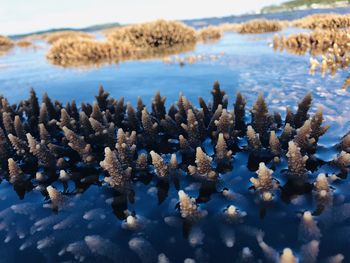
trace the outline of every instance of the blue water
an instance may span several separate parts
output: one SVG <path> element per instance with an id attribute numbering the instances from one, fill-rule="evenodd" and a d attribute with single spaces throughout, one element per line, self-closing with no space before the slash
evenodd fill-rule
<path id="1" fill-rule="evenodd" d="M 279 252 L 288 246 L 298 255 L 302 244 L 297 240 L 300 214 L 305 210 L 312 210 L 314 206 L 311 195 L 299 195 L 290 205 L 279 199 L 268 207 L 262 207 L 257 200 L 257 196 L 249 190 L 249 178 L 256 175 L 248 166 L 248 154 L 240 152 L 234 158 L 232 171 L 222 175 L 218 190 L 227 187 L 236 194 L 234 200 L 226 200 L 219 194 L 212 195 L 210 202 L 202 204 L 200 208 L 208 210 L 208 216 L 194 227 L 191 232 L 198 242 L 194 243 L 184 235 L 182 221 L 176 208 L 177 190 L 171 184 L 164 202 L 158 204 L 157 190 L 161 190 L 155 177 L 147 183 L 139 181 L 134 184 L 136 195 L 135 204 L 128 204 L 128 209 L 144 219 L 144 229 L 134 232 L 121 228 L 122 220 L 116 216 L 119 210 L 112 204 L 118 197 L 106 186 L 100 187 L 93 185 L 86 192 L 69 198 L 71 204 L 57 214 L 42 206 L 47 202 L 38 190 L 29 191 L 21 201 L 7 181 L 3 180 L 0 185 L 0 262 L 15 262 L 26 259 L 32 262 L 70 262 L 84 258 L 85 262 L 108 261 L 120 262 L 123 258 L 133 262 L 156 262 L 158 255 L 163 253 L 173 262 L 182 262 L 188 257 L 200 262 L 238 262 L 242 262 L 242 250 L 248 246 L 255 256 L 265 262 L 263 254 L 256 241 L 256 234 L 260 229 L 265 232 L 264 241 Z M 219 42 L 208 44 L 198 44 L 194 51 L 178 55 L 183 58 L 192 55 L 217 56 L 216 60 L 206 59 L 182 66 L 177 63 L 168 64 L 159 59 L 123 62 L 117 65 L 101 65 L 95 68 L 63 68 L 51 65 L 44 57 L 48 47 L 44 42 L 38 41 L 36 50 L 16 48 L 0 58 L 0 91 L 12 104 L 28 97 L 29 89 L 34 87 L 39 98 L 47 91 L 51 98 L 61 101 L 93 102 L 99 86 L 103 85 L 113 98 L 123 97 L 134 104 L 140 95 L 149 108 L 153 94 L 158 90 L 167 98 L 166 103 L 168 107 L 177 100 L 179 93 L 184 93 L 196 106 L 198 96 L 211 100 L 210 90 L 214 81 L 218 80 L 229 96 L 229 108 L 231 108 L 238 90 L 247 98 L 247 106 L 249 110 L 258 94 L 263 94 L 271 111 L 279 111 L 284 117 L 286 105 L 296 109 L 297 103 L 307 92 L 311 92 L 314 99 L 311 113 L 321 106 L 324 110 L 325 122 L 331 126 L 330 130 L 320 141 L 316 157 L 329 162 L 335 154 L 334 146 L 350 128 L 350 93 L 340 88 L 348 75 L 347 71 L 340 71 L 334 76 L 309 75 L 309 57 L 276 52 L 271 47 L 272 33 L 256 35 L 242 35 L 228 32 Z M 345 262 L 349 262 L 350 256 L 346 249 L 350 244 L 348 179 L 334 183 L 334 209 L 317 217 L 323 236 L 320 243 L 319 259 L 323 259 L 342 252 L 346 257 Z M 222 211 L 231 204 L 248 213 L 243 224 L 227 225 L 222 223 Z M 191 196 L 198 196 L 200 184 L 182 174 L 180 186 Z M 99 251 L 92 252 L 84 241 L 85 237 L 98 235 Z M 285 158 L 273 174 L 282 183 L 286 183 L 282 170 L 288 166 Z M 128 242 L 134 238 L 142 238 L 143 242 L 140 251 L 130 249 Z M 333 169 L 326 166 L 313 173 L 311 179 L 321 172 L 333 173 Z M 233 248 L 225 247 L 225 237 L 236 238 Z M 72 253 L 66 247 L 74 242 L 80 249 Z M 84 213 L 96 209 L 91 220 L 84 219 Z M 54 186 L 63 192 L 63 184 L 55 181 Z M 281 34 L 288 34 L 298 30 L 289 28 Z M 68 191 L 74 191 L 74 185 L 69 184 Z M 18 205 L 23 205 L 22 209 L 16 209 Z M 266 217 L 261 216 L 266 210 Z"/>

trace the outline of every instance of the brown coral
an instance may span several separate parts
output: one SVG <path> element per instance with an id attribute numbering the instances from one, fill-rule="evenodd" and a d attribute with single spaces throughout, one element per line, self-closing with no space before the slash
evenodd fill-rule
<path id="1" fill-rule="evenodd" d="M 114 151 L 113 152 L 110 148 L 106 147 L 105 150 L 105 158 L 104 160 L 100 162 L 100 166 L 106 171 L 108 172 L 109 176 L 104 179 L 111 187 L 118 189 L 123 189 L 129 182 L 129 180 L 131 176 L 131 169 L 130 167 L 124 170 L 121 164 L 118 160 Z"/>
<path id="2" fill-rule="evenodd" d="M 195 162 L 196 166 L 191 166 L 193 165 L 188 166 L 189 173 L 193 176 L 201 178 L 208 180 L 214 180 L 217 178 L 218 174 L 213 170 L 212 163 L 212 158 L 205 154 L 201 148 L 202 147 L 197 147 L 196 150 L 196 158 Z"/>

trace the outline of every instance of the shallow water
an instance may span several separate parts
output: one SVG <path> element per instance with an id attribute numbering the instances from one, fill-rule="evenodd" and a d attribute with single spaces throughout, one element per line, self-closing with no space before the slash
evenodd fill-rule
<path id="1" fill-rule="evenodd" d="M 86 262 L 105 261 L 130 261 L 155 262 L 162 252 L 173 262 L 182 262 L 188 257 L 200 262 L 215 262 L 219 256 L 221 262 L 244 261 L 248 246 L 256 258 L 250 262 L 267 262 L 256 240 L 256 233 L 261 230 L 265 233 L 264 241 L 279 252 L 289 246 L 298 256 L 302 243 L 298 238 L 300 216 L 304 210 L 315 211 L 315 204 L 311 194 L 297 196 L 289 203 L 283 192 L 278 192 L 276 200 L 268 205 L 260 203 L 256 194 L 250 190 L 249 178 L 255 175 L 256 165 L 252 165 L 247 153 L 238 151 L 233 160 L 233 170 L 221 176 L 217 191 L 227 188 L 234 192 L 232 200 L 226 199 L 219 193 L 212 194 L 208 203 L 204 185 L 184 175 L 180 175 L 180 189 L 184 189 L 186 193 L 202 200 L 201 209 L 209 211 L 207 217 L 188 230 L 184 224 L 176 208 L 178 200 L 176 188 L 171 183 L 168 190 L 153 176 L 147 180 L 137 179 L 134 185 L 135 203 L 128 203 L 127 209 L 143 219 L 143 229 L 135 232 L 126 230 L 121 227 L 123 220 L 119 218 L 123 207 L 118 206 L 119 197 L 107 186 L 92 185 L 80 195 L 67 195 L 70 204 L 56 214 L 49 208 L 42 207 L 47 201 L 37 189 L 26 193 L 23 199 L 19 198 L 9 183 L 4 179 L 0 185 L 0 262 L 12 262 L 30 258 L 31 262 L 59 262 L 80 260 L 84 258 Z M 274 52 L 270 45 L 273 34 L 243 35 L 228 33 L 220 41 L 210 44 L 198 44 L 195 51 L 179 55 L 183 58 L 192 55 L 218 56 L 216 60 L 206 59 L 182 66 L 178 63 L 166 64 L 160 59 L 124 62 L 118 65 L 103 65 L 97 68 L 84 69 L 78 68 L 62 68 L 50 65 L 45 59 L 46 44 L 39 41 L 37 50 L 16 48 L 8 54 L 0 57 L 0 91 L 12 104 L 28 97 L 30 87 L 34 87 L 39 98 L 47 91 L 52 99 L 63 101 L 92 102 L 99 85 L 103 85 L 113 98 L 123 97 L 135 105 L 138 95 L 149 106 L 153 95 L 158 90 L 167 97 L 166 106 L 170 106 L 182 91 L 196 106 L 198 96 L 203 96 L 206 101 L 211 99 L 210 91 L 214 80 L 219 80 L 221 87 L 229 96 L 229 104 L 231 109 L 237 90 L 247 98 L 247 105 L 250 109 L 258 94 L 263 93 L 272 113 L 274 109 L 284 115 L 286 105 L 296 109 L 297 103 L 309 91 L 313 96 L 312 114 L 320 106 L 324 109 L 325 121 L 332 128 L 320 139 L 316 157 L 324 161 L 330 161 L 336 154 L 334 146 L 350 128 L 349 92 L 340 89 L 348 73 L 340 71 L 333 77 L 309 76 L 309 57 Z M 338 253 L 344 254 L 346 263 L 350 259 L 349 246 L 350 197 L 348 193 L 349 183 L 346 179 L 334 183 L 334 206 L 316 218 L 321 232 L 319 259 L 325 259 Z M 222 212 L 230 204 L 247 213 L 241 224 L 228 225 L 222 222 Z M 286 182 L 283 172 L 287 167 L 286 158 L 275 169 L 274 175 L 283 186 Z M 337 171 L 325 164 L 309 175 L 310 181 L 321 172 L 332 173 Z M 53 186 L 62 191 L 65 186 L 57 180 Z M 68 184 L 68 193 L 75 190 L 74 184 Z M 288 29 L 285 33 L 294 33 L 297 29 Z M 77 253 L 69 252 L 77 248 Z"/>

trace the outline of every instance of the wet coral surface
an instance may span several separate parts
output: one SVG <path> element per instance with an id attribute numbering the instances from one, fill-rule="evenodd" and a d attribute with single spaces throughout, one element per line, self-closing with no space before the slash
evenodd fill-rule
<path id="1" fill-rule="evenodd" d="M 34 262 L 96 261 L 113 262 L 181 262 L 216 262 L 269 262 L 346 262 L 350 259 L 349 242 L 350 198 L 348 194 L 349 184 L 347 177 L 349 138 L 341 139 L 350 130 L 348 92 L 340 89 L 348 73 L 339 70 L 334 77 L 308 74 L 308 56 L 302 57 L 285 52 L 275 53 L 271 47 L 273 32 L 257 36 L 227 33 L 217 43 L 197 44 L 196 51 L 180 54 L 179 58 L 190 56 L 208 56 L 194 63 L 165 63 L 159 59 L 125 62 L 118 65 L 102 65 L 98 68 L 70 69 L 52 66 L 45 59 L 47 45 L 39 40 L 35 44 L 41 48 L 30 50 L 16 48 L 0 58 L 0 72 L 1 92 L 8 101 L 1 101 L 1 151 L 2 163 L 0 193 L 0 255 L 7 263 L 30 258 Z M 35 88 L 37 99 L 28 99 L 31 86 Z M 101 83 L 110 96 L 102 92 L 98 95 L 98 88 Z M 212 87 L 215 80 L 220 81 L 220 90 Z M 295 33 L 296 29 L 285 29 L 285 33 Z M 238 90 L 244 98 L 237 99 Z M 178 97 L 181 90 L 185 97 Z M 317 110 L 323 108 L 323 115 Z M 312 103 L 308 97 L 310 91 Z"/>

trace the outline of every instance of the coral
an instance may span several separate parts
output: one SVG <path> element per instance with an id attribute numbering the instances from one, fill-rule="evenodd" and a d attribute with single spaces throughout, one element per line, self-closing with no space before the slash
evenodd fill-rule
<path id="1" fill-rule="evenodd" d="M 258 174 L 258 179 L 257 179 L 253 177 L 249 179 L 252 183 L 255 189 L 259 191 L 261 194 L 262 199 L 265 201 L 270 201 L 272 198 L 272 191 L 278 187 L 277 183 L 272 176 L 273 171 L 267 168 L 263 162 L 262 161 L 259 165 L 259 169 L 256 173 Z"/>
<path id="2" fill-rule="evenodd" d="M 197 39 L 198 39 L 204 42 L 213 41 L 220 39 L 222 36 L 222 31 L 220 27 L 214 26 L 209 26 L 207 27 L 201 28 L 201 29 L 197 31 Z"/>
<path id="3" fill-rule="evenodd" d="M 181 189 L 178 193 L 179 198 L 179 202 L 181 217 L 190 221 L 197 220 L 201 217 L 203 216 L 202 210 L 201 212 L 194 198 L 190 197 L 182 190 Z"/>
<path id="4" fill-rule="evenodd" d="M 244 97 L 242 96 L 240 92 L 238 92 L 236 96 L 236 100 L 234 104 L 235 124 L 235 130 L 243 130 L 245 126 L 245 109 L 246 101 Z"/>
<path id="5" fill-rule="evenodd" d="M 25 135 L 26 133 L 24 127 L 20 118 L 18 115 L 16 115 L 14 121 L 14 129 L 18 138 L 22 139 L 20 140 L 24 140 L 26 139 L 26 135 Z"/>
<path id="6" fill-rule="evenodd" d="M 216 130 L 216 134 L 218 134 L 222 133 L 225 139 L 226 140 L 231 144 L 233 143 L 234 139 L 234 129 L 235 125 L 234 120 L 234 116 L 225 109 L 223 109 L 221 115 L 219 119 L 214 121 L 215 124 L 217 128 Z"/>
<path id="7" fill-rule="evenodd" d="M 11 144 L 16 151 L 16 154 L 20 156 L 26 156 L 29 150 L 28 151 L 28 146 L 27 142 L 11 134 L 9 134 L 8 137 L 11 143 Z"/>
<path id="8" fill-rule="evenodd" d="M 280 257 L 279 262 L 282 263 L 297 263 L 298 261 L 296 257 L 294 256 L 293 252 L 290 248 L 286 248 L 282 250 L 284 251 L 283 252 L 281 256 Z"/>
<path id="9" fill-rule="evenodd" d="M 12 118 L 11 113 L 9 112 L 3 112 L 2 115 L 2 122 L 4 126 L 5 130 L 7 134 L 15 134 L 14 124 Z"/>
<path id="10" fill-rule="evenodd" d="M 65 203 L 65 200 L 62 194 L 53 187 L 51 185 L 46 188 L 46 189 L 50 198 L 52 206 L 53 209 L 56 210 L 61 209 Z"/>
<path id="11" fill-rule="evenodd" d="M 55 41 L 49 50 L 46 56 L 49 61 L 55 64 L 66 67 L 69 66 L 78 66 L 95 64 L 107 62 L 117 62 L 124 59 L 129 56 L 130 56 L 131 52 L 129 44 L 119 41 L 113 41 L 103 42 L 95 40 L 83 38 L 67 38 Z"/>
<path id="12" fill-rule="evenodd" d="M 292 137 L 293 135 L 294 130 L 293 129 L 289 123 L 286 123 L 283 131 L 281 135 L 280 136 L 280 140 L 283 145 L 289 144 L 288 143 Z"/>
<path id="13" fill-rule="evenodd" d="M 326 14 L 315 14 L 307 16 L 304 17 L 300 19 L 294 20 L 292 24 L 293 26 L 305 28 L 314 30 L 315 29 L 333 29 L 346 28 L 350 26 L 350 17 L 347 15 L 336 14 L 330 13 L 329 14 L 325 13 Z"/>
<path id="14" fill-rule="evenodd" d="M 20 182 L 24 179 L 23 172 L 16 162 L 11 158 L 8 159 L 9 179 L 10 183 L 15 184 L 18 182 Z"/>
<path id="15" fill-rule="evenodd" d="M 308 243 L 302 246 L 301 249 L 301 256 L 302 262 L 314 263 L 317 262 L 317 258 L 319 251 L 319 241 L 315 240 L 313 240 Z"/>
<path id="16" fill-rule="evenodd" d="M 179 22 L 162 20 L 157 20 L 157 21 L 123 27 L 119 27 L 115 29 L 106 32 L 108 39 L 115 41 L 119 41 L 121 40 L 126 42 L 131 46 L 145 49 L 154 48 L 160 49 L 163 48 L 169 48 L 173 47 L 177 45 L 184 45 L 196 42 L 196 35 L 195 30 Z"/>
<path id="17" fill-rule="evenodd" d="M 254 105 L 251 111 L 252 117 L 252 126 L 256 133 L 258 133 L 261 139 L 265 138 L 269 124 L 269 115 L 267 105 L 262 95 L 259 95 L 259 96 Z"/>
<path id="18" fill-rule="evenodd" d="M 308 114 L 308 110 L 310 109 L 312 101 L 312 97 L 311 93 L 307 93 L 304 98 L 300 101 L 298 105 L 298 109 L 295 115 L 294 116 L 294 124 L 295 128 L 300 128 L 309 117 Z"/>
<path id="19" fill-rule="evenodd" d="M 280 21 L 276 20 L 257 19 L 255 20 L 251 20 L 240 25 L 238 32 L 242 34 L 251 33 L 257 33 L 274 32 L 282 30 L 283 26 L 281 25 L 283 25 Z"/>
<path id="20" fill-rule="evenodd" d="M 5 134 L 2 128 L 0 126 L 0 158 L 1 162 L 7 161 L 7 160 L 9 153 L 9 147 L 7 139 Z"/>
<path id="21" fill-rule="evenodd" d="M 160 178 L 164 178 L 168 176 L 169 172 L 168 166 L 160 155 L 153 151 L 151 151 L 150 154 L 152 158 L 152 163 L 155 168 L 157 174 Z"/>
<path id="22" fill-rule="evenodd" d="M 224 109 L 225 108 L 226 108 L 223 102 L 223 100 L 226 94 L 224 90 L 223 92 L 220 88 L 220 85 L 218 81 L 215 81 L 213 85 L 213 89 L 212 89 L 211 93 L 213 97 L 213 101 L 212 110 L 213 112 L 217 109 L 219 105 L 222 105 Z"/>
<path id="23" fill-rule="evenodd" d="M 40 38 L 46 40 L 47 40 L 48 43 L 53 44 L 58 41 L 64 39 L 81 39 L 79 38 L 88 39 L 92 39 L 93 37 L 93 36 L 87 33 L 78 31 L 73 31 L 65 30 L 67 31 L 62 31 L 52 32 L 40 35 Z"/>
<path id="24" fill-rule="evenodd" d="M 7 37 L 0 35 L 0 56 L 3 53 L 5 53 L 10 50 L 13 46 L 14 45 L 12 41 Z"/>
<path id="25" fill-rule="evenodd" d="M 303 126 L 298 129 L 297 132 L 297 133 L 293 140 L 302 151 L 309 151 L 313 149 L 314 149 L 316 141 L 315 138 L 311 138 L 312 129 L 311 124 L 311 120 L 306 120 L 303 125 Z"/>
<path id="26" fill-rule="evenodd" d="M 55 158 L 50 151 L 47 146 L 43 143 L 38 143 L 33 136 L 29 133 L 26 134 L 30 151 L 38 160 L 38 164 L 43 167 L 50 168 L 55 167 Z"/>
<path id="27" fill-rule="evenodd" d="M 215 153 L 216 151 L 215 160 L 219 163 L 228 163 L 231 161 L 232 155 L 232 151 L 227 149 L 227 145 L 223 133 L 220 133 L 218 137 L 217 143 L 215 147 Z"/>
<path id="28" fill-rule="evenodd" d="M 270 134 L 269 144 L 271 153 L 275 156 L 279 156 L 281 152 L 281 145 L 279 140 L 277 136 L 276 135 L 275 131 L 271 131 Z"/>
<path id="29" fill-rule="evenodd" d="M 303 215 L 299 226 L 299 237 L 302 241 L 306 242 L 314 240 L 319 240 L 321 236 L 321 234 L 320 230 L 317 225 L 317 224 L 316 220 L 315 222 L 310 212 L 309 211 L 305 211 Z"/>
<path id="30" fill-rule="evenodd" d="M 341 167 L 342 171 L 347 171 L 347 169 L 350 165 L 350 154 L 345 152 L 346 151 L 341 151 L 339 155 L 333 160 L 334 164 L 336 164 L 340 169 Z"/>
<path id="31" fill-rule="evenodd" d="M 322 127 L 323 119 L 323 112 L 321 108 L 318 108 L 317 112 L 314 115 L 311 120 L 311 130 L 310 137 L 315 139 L 317 142 L 319 138 L 320 137 L 325 134 L 330 127 L 329 125 L 323 126 Z"/>
<path id="32" fill-rule="evenodd" d="M 254 150 L 252 151 L 260 150 L 262 148 L 262 144 L 261 143 L 259 134 L 255 133 L 255 130 L 251 127 L 253 126 L 248 126 L 247 129 L 247 136 L 249 149 Z"/>
<path id="33" fill-rule="evenodd" d="M 236 223 L 240 221 L 246 214 L 244 212 L 242 213 L 233 205 L 229 205 L 224 211 L 224 218 L 227 223 Z"/>
<path id="34" fill-rule="evenodd" d="M 347 133 L 342 139 L 339 145 L 339 148 L 344 151 L 350 153 L 350 133 Z"/>
<path id="35" fill-rule="evenodd" d="M 158 123 L 153 123 L 152 119 L 146 108 L 145 107 L 142 111 L 142 114 L 141 119 L 143 128 L 144 138 L 146 142 L 147 143 L 151 142 L 151 143 L 155 141 L 158 133 Z"/>
<path id="36" fill-rule="evenodd" d="M 78 152 L 84 162 L 88 163 L 92 162 L 94 158 L 93 157 L 92 152 L 91 145 L 86 143 L 83 138 L 74 133 L 74 132 L 66 127 L 61 128 L 64 132 L 65 137 L 67 138 L 69 142 L 68 145 L 74 150 Z"/>
<path id="37" fill-rule="evenodd" d="M 106 147 L 105 150 L 105 158 L 104 160 L 100 162 L 100 166 L 106 171 L 108 172 L 109 176 L 110 177 L 105 177 L 105 181 L 112 187 L 118 189 L 123 189 L 129 182 L 129 181 L 131 174 L 131 169 L 130 167 L 125 170 L 123 168 L 121 164 L 118 160 L 114 151 L 113 152 L 110 148 Z"/>
<path id="38" fill-rule="evenodd" d="M 152 100 L 152 113 L 155 117 L 159 119 L 163 119 L 165 116 L 166 112 L 165 105 L 166 97 L 162 97 L 159 91 L 158 90 Z"/>
<path id="39" fill-rule="evenodd" d="M 194 176 L 208 180 L 214 180 L 217 178 L 218 174 L 213 170 L 212 163 L 212 158 L 206 155 L 203 151 L 201 147 L 197 147 L 196 150 L 196 158 L 195 162 L 196 166 L 189 165 L 188 167 L 189 173 L 193 176 Z"/>
<path id="40" fill-rule="evenodd" d="M 193 147 L 194 148 L 200 144 L 199 129 L 199 125 L 195 115 L 192 109 L 189 109 L 187 112 L 187 124 L 181 124 L 181 127 L 185 130 L 187 134 L 188 140 L 192 148 Z"/>
<path id="41" fill-rule="evenodd" d="M 288 158 L 288 170 L 291 176 L 297 178 L 304 180 L 308 177 L 307 176 L 306 162 L 308 159 L 308 155 L 302 156 L 300 149 L 292 140 L 288 144 L 288 151 L 286 155 Z"/>

